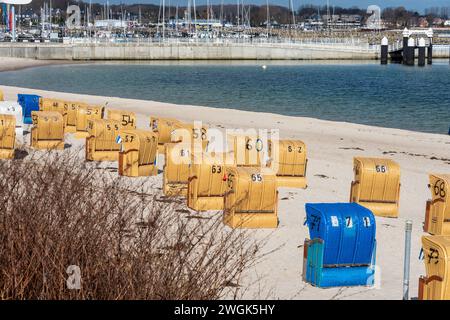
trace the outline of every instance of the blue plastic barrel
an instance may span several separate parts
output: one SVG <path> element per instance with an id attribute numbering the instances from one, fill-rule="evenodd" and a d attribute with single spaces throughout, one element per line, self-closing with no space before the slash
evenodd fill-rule
<path id="1" fill-rule="evenodd" d="M 23 116 L 23 120 L 24 124 L 32 124 L 31 113 L 33 111 L 39 111 L 39 102 L 40 96 L 36 95 L 26 94 L 18 94 L 18 102 L 22 107 Z"/>
<path id="2" fill-rule="evenodd" d="M 368 209 L 356 203 L 321 203 L 313 204 L 309 203 L 305 205 L 307 218 L 307 222 L 311 239 L 322 239 L 324 244 L 323 266 L 340 265 L 371 265 L 375 246 L 376 224 L 373 213 Z"/>

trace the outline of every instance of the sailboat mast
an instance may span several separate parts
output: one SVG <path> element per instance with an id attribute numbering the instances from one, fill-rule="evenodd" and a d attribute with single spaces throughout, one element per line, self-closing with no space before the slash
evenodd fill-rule
<path id="1" fill-rule="evenodd" d="M 330 19 L 331 21 L 330 16 L 329 1 L 330 0 L 327 0 L 327 28 L 329 32 L 330 28 Z"/>
<path id="2" fill-rule="evenodd" d="M 208 30 L 209 32 L 210 18 L 210 13 L 209 0 L 207 0 L 206 4 L 207 18 L 206 16 L 207 22 Z"/>
<path id="3" fill-rule="evenodd" d="M 49 15 L 49 20 L 50 32 L 52 32 L 52 4 L 51 0 L 50 0 Z"/>
<path id="4" fill-rule="evenodd" d="M 165 38 L 165 0 L 163 0 L 162 15 L 162 21 L 163 37 L 163 42 Z"/>
<path id="5" fill-rule="evenodd" d="M 293 3 L 293 0 L 290 0 L 291 4 L 292 18 L 292 22 L 295 27 L 296 22 L 295 19 L 295 11 Z"/>
<path id="6" fill-rule="evenodd" d="M 224 11 L 223 13 L 224 6 L 224 2 L 225 1 L 221 0 L 220 18 L 220 20 L 223 27 L 224 23 Z"/>
<path id="7" fill-rule="evenodd" d="M 269 0 L 266 0 L 266 4 L 267 16 L 266 24 L 267 32 L 267 36 L 269 36 L 269 32 L 270 18 L 269 4 Z"/>
<path id="8" fill-rule="evenodd" d="M 237 20 L 237 28 L 239 29 L 240 22 L 239 20 L 239 16 L 240 12 L 239 8 L 240 4 L 239 6 L 239 0 L 237 0 L 237 16 L 236 14 Z"/>
<path id="9" fill-rule="evenodd" d="M 191 11 L 191 0 L 188 0 L 187 15 L 188 22 L 189 32 L 191 31 L 191 22 L 192 18 Z"/>
<path id="10" fill-rule="evenodd" d="M 197 23 L 196 8 L 196 4 L 195 0 L 193 0 L 194 17 L 194 22 L 195 32 L 196 38 L 197 36 Z"/>
<path id="11" fill-rule="evenodd" d="M 170 21 L 171 15 L 171 2 L 172 1 L 168 0 L 168 9 L 167 7 L 168 11 L 168 17 L 167 15 L 168 19 L 168 23 Z M 169 27 L 169 24 L 168 25 Z"/>

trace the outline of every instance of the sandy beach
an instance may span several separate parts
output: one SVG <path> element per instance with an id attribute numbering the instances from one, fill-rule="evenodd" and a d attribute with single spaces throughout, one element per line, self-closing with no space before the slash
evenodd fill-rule
<path id="1" fill-rule="evenodd" d="M 72 61 L 64 60 L 40 60 L 20 58 L 0 57 L 0 72 L 5 71 L 11 71 L 24 69 L 34 67 L 50 65 L 64 64 L 73 63 L 77 63 Z"/>
<path id="2" fill-rule="evenodd" d="M 308 152 L 308 189 L 279 189 L 279 227 L 275 230 L 257 230 L 252 234 L 256 239 L 269 236 L 269 241 L 263 252 L 271 252 L 255 267 L 247 271 L 244 286 L 249 287 L 243 298 L 306 299 L 402 299 L 404 235 L 405 220 L 413 220 L 410 297 L 417 297 L 418 279 L 425 272 L 424 263 L 418 259 L 421 247 L 422 225 L 424 218 L 426 200 L 431 196 L 427 187 L 429 172 L 450 173 L 450 136 L 368 126 L 349 123 L 325 121 L 316 119 L 284 116 L 274 114 L 250 112 L 184 105 L 177 105 L 159 102 L 55 92 L 0 86 L 7 100 L 17 100 L 17 93 L 32 93 L 51 98 L 81 101 L 134 111 L 138 114 L 138 128 L 149 128 L 149 115 L 173 117 L 186 121 L 199 120 L 212 127 L 225 128 L 254 128 L 279 129 L 281 138 L 300 139 L 306 143 Z M 301 277 L 302 269 L 303 241 L 308 235 L 308 229 L 303 224 L 305 217 L 304 204 L 310 202 L 348 202 L 351 182 L 353 178 L 353 156 L 387 157 L 397 161 L 401 167 L 400 215 L 398 219 L 377 218 L 377 275 L 382 282 L 374 288 L 365 287 L 320 289 L 303 282 Z M 82 145 L 83 141 L 67 137 L 73 147 Z M 162 185 L 162 173 L 157 178 Z"/>

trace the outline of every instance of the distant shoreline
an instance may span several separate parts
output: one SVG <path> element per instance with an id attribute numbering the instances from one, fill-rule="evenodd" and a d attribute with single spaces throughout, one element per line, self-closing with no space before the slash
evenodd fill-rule
<path id="1" fill-rule="evenodd" d="M 79 65 L 88 64 L 104 65 L 115 64 L 144 64 L 163 65 L 194 64 L 203 65 L 207 64 L 216 65 L 220 64 L 229 65 L 256 65 L 260 64 L 281 65 L 306 64 L 321 64 L 325 65 L 330 64 L 350 65 L 367 64 L 377 64 L 376 60 L 369 59 L 365 60 L 347 60 L 345 59 L 339 60 L 334 59 L 326 60 L 321 59 L 317 60 L 232 60 L 222 60 L 218 59 L 210 60 L 173 60 L 169 59 L 161 60 L 80 60 L 41 60 L 26 58 L 20 58 L 0 57 L 0 72 L 21 70 L 36 67 L 59 65 L 66 65 L 75 64 Z"/>
<path id="2" fill-rule="evenodd" d="M 242 65 L 256 65 L 260 64 L 263 65 L 266 63 L 273 65 L 313 64 L 330 65 L 336 64 L 343 65 L 374 64 L 380 63 L 376 60 L 370 59 L 363 60 L 333 59 L 293 60 L 219 60 L 173 60 L 169 59 L 163 60 L 81 60 L 43 60 L 24 58 L 0 57 L 0 72 L 17 71 L 31 68 L 49 66 L 68 65 L 75 64 L 79 65 L 88 64 L 148 64 L 160 65 L 195 64 L 203 65 L 208 64 L 215 65 L 219 64 Z M 444 58 L 437 58 L 433 60 L 436 62 L 448 61 Z"/>
<path id="3" fill-rule="evenodd" d="M 20 58 L 0 57 L 0 72 L 20 71 L 21 70 L 39 67 L 65 65 L 78 64 L 76 65 L 91 64 L 147 64 L 168 65 L 192 63 L 202 64 L 244 64 L 262 64 L 267 63 L 279 65 L 301 64 L 303 63 L 307 64 L 311 63 L 322 64 L 361 64 L 363 63 L 372 64 L 377 62 L 373 60 L 94 60 L 81 61 L 67 60 L 42 60 L 26 58 Z"/>

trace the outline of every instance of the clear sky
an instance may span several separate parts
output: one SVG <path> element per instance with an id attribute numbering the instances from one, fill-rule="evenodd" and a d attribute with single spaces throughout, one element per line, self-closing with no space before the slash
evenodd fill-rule
<path id="1" fill-rule="evenodd" d="M 383 8 L 393 6 L 404 6 L 408 9 L 413 9 L 422 12 L 426 8 L 436 6 L 450 6 L 450 0 L 329 0 L 330 5 L 340 6 L 344 7 L 357 6 L 361 8 L 366 8 L 370 5 L 377 5 Z M 292 0 L 293 2 L 294 8 L 298 8 L 301 4 L 313 4 L 326 5 L 327 0 Z M 109 0 L 109 3 L 148 3 L 159 4 L 160 0 Z M 180 5 L 186 5 L 189 0 L 165 0 L 166 5 L 170 4 L 174 5 L 178 3 Z M 288 6 L 290 0 L 269 0 L 269 3 Z M 245 4 L 265 4 L 267 0 L 243 0 Z M 234 4 L 239 0 L 223 0 L 225 4 Z M 206 4 L 206 0 L 196 0 L 196 4 Z M 221 3 L 221 0 L 210 0 L 210 3 L 216 4 Z M 93 2 L 106 3 L 106 0 L 93 0 Z"/>

